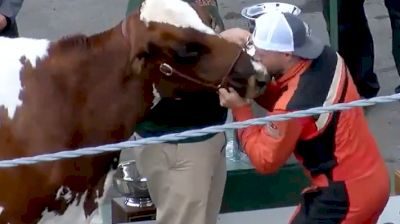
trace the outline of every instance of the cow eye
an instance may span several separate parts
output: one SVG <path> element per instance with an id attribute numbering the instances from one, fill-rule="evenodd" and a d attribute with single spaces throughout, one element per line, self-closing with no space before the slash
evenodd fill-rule
<path id="1" fill-rule="evenodd" d="M 199 43 L 195 42 L 191 42 L 179 46 L 175 48 L 175 51 L 174 58 L 178 63 L 187 64 L 193 64 L 197 62 L 203 54 L 205 54 L 207 51 L 205 46 Z"/>
<path id="2" fill-rule="evenodd" d="M 195 50 L 191 49 L 181 49 L 176 52 L 176 56 L 182 58 L 192 58 L 197 57 L 199 56 L 199 52 Z"/>

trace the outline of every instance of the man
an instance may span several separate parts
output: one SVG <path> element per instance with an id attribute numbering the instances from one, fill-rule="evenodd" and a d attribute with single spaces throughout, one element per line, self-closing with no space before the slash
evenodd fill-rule
<path id="1" fill-rule="evenodd" d="M 16 21 L 16 17 L 23 4 L 23 0 L 0 0 L 0 36 L 13 37 L 17 37 L 19 36 L 18 29 Z"/>
<path id="2" fill-rule="evenodd" d="M 246 153 L 257 170 L 262 173 L 270 173 L 276 171 L 294 153 L 296 157 L 306 169 L 306 174 L 311 178 L 312 186 L 304 190 L 301 202 L 291 221 L 294 224 L 332 223 L 363 224 L 376 223 L 387 202 L 389 194 L 389 180 L 388 173 L 375 141 L 368 127 L 367 121 L 361 108 L 353 109 L 294 119 L 249 127 L 238 131 L 239 139 Z M 275 115 L 319 106 L 352 101 L 360 98 L 350 75 L 341 57 L 329 47 L 322 44 L 310 36 L 308 27 L 305 22 L 292 14 L 277 12 L 270 12 L 259 17 L 256 21 L 255 31 L 251 37 L 255 47 L 254 58 L 264 64 L 275 81 L 268 85 L 264 95 L 256 98 L 256 102 Z M 236 122 L 254 118 L 248 101 L 242 98 L 233 90 L 220 89 L 220 98 L 221 104 L 232 109 Z M 221 34 L 226 38 L 241 44 L 245 36 L 249 34 L 242 30 L 235 29 Z"/>
<path id="3" fill-rule="evenodd" d="M 172 142 L 145 146 L 132 149 L 133 156 L 136 161 L 137 167 L 141 175 L 147 177 L 149 192 L 157 210 L 156 215 L 156 223 L 161 224 L 215 224 L 220 210 L 226 178 L 226 166 L 225 147 L 226 141 L 224 133 L 219 133 Z M 205 92 L 193 94 L 179 94 L 179 97 L 171 97 L 171 94 L 163 90 L 162 85 L 156 86 L 160 99 L 143 120 L 136 128 L 135 138 L 142 138 L 153 137 L 225 123 L 227 118 L 227 109 L 220 106 L 218 93 L 212 92 Z"/>
<path id="4" fill-rule="evenodd" d="M 380 87 L 377 76 L 374 72 L 374 45 L 373 40 L 365 13 L 364 6 L 365 0 L 354 0 L 350 1 L 346 0 L 338 0 L 338 15 L 339 37 L 339 52 L 343 57 L 353 76 L 354 81 L 361 96 L 365 98 L 375 97 L 379 91 Z M 385 4 L 388 11 L 392 29 L 392 51 L 398 72 L 400 76 L 400 0 L 385 0 Z M 324 14 L 326 21 L 329 21 L 328 13 L 329 7 L 329 0 L 323 0 L 324 8 Z M 395 93 L 400 93 L 400 85 L 395 88 Z"/>

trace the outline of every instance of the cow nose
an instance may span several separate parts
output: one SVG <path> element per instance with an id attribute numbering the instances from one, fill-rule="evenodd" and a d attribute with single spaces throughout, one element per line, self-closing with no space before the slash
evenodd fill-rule
<path id="1" fill-rule="evenodd" d="M 256 86 L 257 84 L 258 91 L 258 95 L 260 95 L 264 93 L 266 89 L 267 83 L 268 82 L 262 81 L 257 81 Z"/>
<path id="2" fill-rule="evenodd" d="M 257 81 L 256 85 L 258 86 L 256 87 L 262 88 L 266 86 L 267 82 L 265 81 Z"/>

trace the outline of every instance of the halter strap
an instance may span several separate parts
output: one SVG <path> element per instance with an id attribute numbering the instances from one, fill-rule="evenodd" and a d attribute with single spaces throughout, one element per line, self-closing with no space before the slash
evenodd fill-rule
<path id="1" fill-rule="evenodd" d="M 162 73 L 169 77 L 175 74 L 180 77 L 190 81 L 206 87 L 212 88 L 217 90 L 222 87 L 226 84 L 230 74 L 237 62 L 240 56 L 243 52 L 242 48 L 240 50 L 236 55 L 234 59 L 228 68 L 228 69 L 223 78 L 220 84 L 216 85 L 212 83 L 202 80 L 197 79 L 184 74 L 175 69 L 170 65 L 167 63 L 161 63 L 159 69 Z"/>

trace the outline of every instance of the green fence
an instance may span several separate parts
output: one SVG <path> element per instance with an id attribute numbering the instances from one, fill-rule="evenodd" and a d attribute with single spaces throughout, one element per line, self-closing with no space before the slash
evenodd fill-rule
<path id="1" fill-rule="evenodd" d="M 338 1 L 341 1 L 339 0 L 329 0 L 329 1 L 329 3 L 323 6 L 328 8 L 324 11 L 328 13 L 325 13 L 324 15 L 326 19 L 328 27 L 327 26 L 330 38 L 330 42 L 333 49 L 338 50 Z M 328 1 L 328 0 L 324 0 L 327 1 Z"/>

